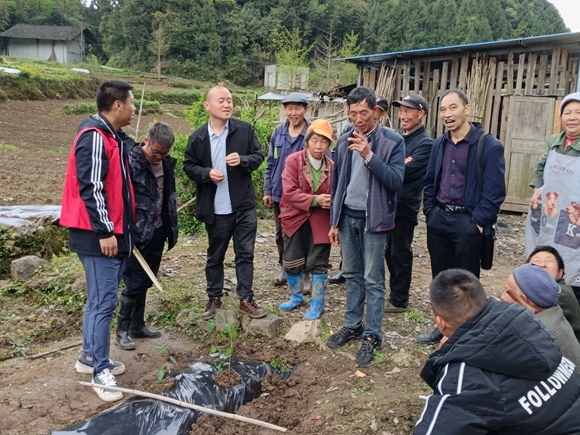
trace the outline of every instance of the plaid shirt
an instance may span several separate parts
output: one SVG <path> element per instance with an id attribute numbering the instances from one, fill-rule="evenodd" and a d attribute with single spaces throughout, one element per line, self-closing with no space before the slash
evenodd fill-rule
<path id="1" fill-rule="evenodd" d="M 440 189 L 436 198 L 439 203 L 447 205 L 463 206 L 463 196 L 469 147 L 470 137 L 474 130 L 473 125 L 465 138 L 461 140 L 456 144 L 452 142 L 450 132 L 447 133 L 444 140 L 444 151 L 440 183 Z"/>

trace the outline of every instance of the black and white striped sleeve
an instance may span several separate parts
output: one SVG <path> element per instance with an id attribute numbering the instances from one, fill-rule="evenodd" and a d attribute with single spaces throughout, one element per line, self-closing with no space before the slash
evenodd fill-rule
<path id="1" fill-rule="evenodd" d="M 114 225 L 109 214 L 109 206 L 106 193 L 104 189 L 105 181 L 109 168 L 109 161 L 106 154 L 105 146 L 103 137 L 97 130 L 90 130 L 83 133 L 79 138 L 77 142 L 75 151 L 76 157 L 76 168 L 81 198 L 85 203 L 93 230 L 100 238 L 106 238 L 113 235 Z"/>
<path id="2" fill-rule="evenodd" d="M 454 363 L 445 365 L 435 389 L 435 394 L 429 396 L 421 415 L 414 428 L 414 435 L 485 435 L 491 433 L 489 417 L 497 423 L 502 417 L 502 412 L 499 408 L 494 410 L 493 402 L 499 403 L 498 397 L 499 392 L 494 390 L 493 386 L 481 375 L 481 371 L 470 367 L 463 363 Z"/>

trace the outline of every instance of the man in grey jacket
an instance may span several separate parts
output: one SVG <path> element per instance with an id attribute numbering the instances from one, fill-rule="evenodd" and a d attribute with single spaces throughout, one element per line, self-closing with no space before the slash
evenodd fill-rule
<path id="1" fill-rule="evenodd" d="M 405 147 L 403 138 L 397 133 L 379 124 L 373 117 L 373 110 L 376 104 L 376 96 L 370 88 L 357 87 L 347 97 L 349 116 L 355 128 L 353 132 L 342 135 L 335 149 L 335 169 L 333 175 L 330 240 L 337 247 L 341 242 L 343 259 L 342 271 L 346 281 L 347 301 L 344 328 L 329 337 L 327 344 L 330 348 L 339 348 L 352 339 L 363 338 L 363 343 L 357 355 L 357 365 L 362 368 L 371 365 L 374 359 L 374 351 L 383 348 L 381 325 L 385 307 L 385 288 L 384 257 L 387 244 L 387 232 L 395 228 L 396 192 L 402 188 L 405 166 Z M 366 329 L 362 322 L 366 299 Z"/>

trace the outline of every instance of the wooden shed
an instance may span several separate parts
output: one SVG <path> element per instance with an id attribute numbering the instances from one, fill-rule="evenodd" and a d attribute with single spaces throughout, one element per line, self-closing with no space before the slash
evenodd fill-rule
<path id="1" fill-rule="evenodd" d="M 357 64 L 359 71 L 359 84 L 370 87 L 390 101 L 397 100 L 411 93 L 420 94 L 429 102 L 429 114 L 426 120 L 427 130 L 435 138 L 444 132 L 443 123 L 437 115 L 440 97 L 448 89 L 459 88 L 467 93 L 472 107 L 471 119 L 482 124 L 485 130 L 499 138 L 505 147 L 507 196 L 501 209 L 526 212 L 533 190 L 528 187 L 538 158 L 546 149 L 546 138 L 552 134 L 560 131 L 559 109 L 562 98 L 570 92 L 580 91 L 579 59 L 580 51 L 580 33 L 561 34 L 509 40 L 360 56 L 341 60 Z M 399 126 L 397 109 L 393 107 L 392 122 L 395 128 Z"/>

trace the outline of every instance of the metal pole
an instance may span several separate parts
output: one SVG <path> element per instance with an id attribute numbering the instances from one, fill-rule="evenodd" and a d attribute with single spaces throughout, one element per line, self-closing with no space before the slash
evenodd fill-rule
<path id="1" fill-rule="evenodd" d="M 576 92 L 580 92 L 580 57 L 579 55 L 578 66 L 578 74 L 576 88 Z"/>
<path id="2" fill-rule="evenodd" d="M 363 82 L 363 67 L 361 63 L 358 68 L 358 73 L 357 86 L 362 86 Z M 580 78 L 580 75 L 579 76 Z"/>

